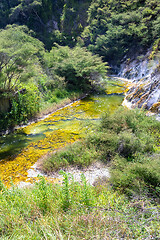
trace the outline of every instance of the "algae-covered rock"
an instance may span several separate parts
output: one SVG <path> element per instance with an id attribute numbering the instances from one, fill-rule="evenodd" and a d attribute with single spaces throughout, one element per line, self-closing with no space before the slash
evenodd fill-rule
<path id="1" fill-rule="evenodd" d="M 157 102 L 156 104 L 155 102 L 149 110 L 155 113 L 160 113 L 160 102 Z"/>

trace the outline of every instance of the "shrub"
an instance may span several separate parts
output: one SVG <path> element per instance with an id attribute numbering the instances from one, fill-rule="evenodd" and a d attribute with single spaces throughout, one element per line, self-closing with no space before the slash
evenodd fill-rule
<path id="1" fill-rule="evenodd" d="M 45 61 L 48 68 L 49 68 L 53 75 L 57 75 L 64 78 L 68 88 L 71 89 L 88 90 L 93 82 L 94 78 L 94 74 L 95 75 L 97 79 L 97 74 L 100 75 L 105 75 L 107 68 L 106 64 L 102 62 L 101 58 L 97 55 L 94 55 L 85 48 L 76 47 L 72 48 L 72 49 L 67 46 L 64 47 L 57 45 L 50 52 L 45 54 Z"/>
<path id="2" fill-rule="evenodd" d="M 125 131 L 120 133 L 119 136 L 118 153 L 122 156 L 128 159 L 129 160 L 130 160 L 134 157 L 135 153 L 141 151 L 142 149 L 142 145 L 140 139 L 134 135 L 131 131 L 127 130 Z"/>
<path id="3" fill-rule="evenodd" d="M 111 115 L 107 114 L 103 117 L 102 121 L 95 131 L 83 140 L 55 153 L 45 161 L 43 167 L 45 171 L 51 171 L 60 169 L 61 167 L 65 167 L 71 165 L 77 165 L 80 167 L 87 166 L 94 161 L 102 161 L 111 167 L 111 177 L 110 182 L 116 190 L 117 189 L 131 196 L 138 192 L 138 194 L 143 192 L 147 194 L 153 194 L 155 190 L 157 195 L 159 194 L 160 174 L 160 166 L 159 155 L 154 154 L 159 151 L 158 149 L 159 143 L 158 138 L 160 126 L 160 123 L 151 118 L 145 116 L 145 113 L 137 110 L 130 111 L 125 109 L 120 108 L 115 114 Z"/>

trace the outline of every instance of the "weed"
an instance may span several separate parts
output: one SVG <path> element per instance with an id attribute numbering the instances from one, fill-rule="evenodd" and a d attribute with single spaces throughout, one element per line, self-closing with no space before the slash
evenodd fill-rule
<path id="1" fill-rule="evenodd" d="M 60 172 L 63 176 L 64 178 L 63 182 L 62 195 L 62 208 L 65 212 L 66 211 L 68 210 L 71 203 L 70 202 L 70 198 L 69 183 L 68 176 L 64 171 L 60 171 Z"/>

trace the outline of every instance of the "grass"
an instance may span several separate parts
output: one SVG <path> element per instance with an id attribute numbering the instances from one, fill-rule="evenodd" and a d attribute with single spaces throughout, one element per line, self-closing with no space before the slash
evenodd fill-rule
<path id="1" fill-rule="evenodd" d="M 59 89 L 56 89 L 55 92 L 49 93 L 48 93 L 46 97 L 41 99 L 41 105 L 39 113 L 36 114 L 36 117 L 39 118 L 43 117 L 43 116 L 55 111 L 60 108 L 65 106 L 78 99 L 86 95 L 79 91 L 80 92 L 72 91 L 64 92 L 62 88 L 61 92 Z"/>
<path id="2" fill-rule="evenodd" d="M 0 202 L 0 212 L 1 216 L 0 221 L 0 238 L 3 239 L 123 239 L 146 239 L 148 238 L 159 239 L 159 214 L 160 216 L 159 207 L 142 198 L 130 201 L 124 196 L 112 191 L 112 189 L 105 186 L 98 186 L 94 187 L 87 185 L 84 177 L 82 175 L 82 183 L 68 182 L 68 178 L 65 174 L 64 182 L 62 186 L 49 184 L 42 177 L 40 180 L 33 188 L 27 189 L 22 189 L 14 188 L 10 190 L 1 185 Z"/>
<path id="3" fill-rule="evenodd" d="M 87 166 L 89 166 L 93 161 L 97 155 L 97 153 L 93 147 L 89 149 L 86 141 L 82 142 L 83 141 L 79 141 L 75 143 L 74 143 L 71 145 L 69 145 L 63 149 L 61 149 L 48 157 L 44 159 L 44 160 L 42 163 L 42 168 L 43 172 L 50 174 L 51 172 L 60 170 L 61 168 L 65 168 L 72 165 L 74 166 L 78 166 L 80 168 Z"/>
<path id="4" fill-rule="evenodd" d="M 1 182 L 0 187 L 0 239 L 59 239 L 160 239 L 160 207 L 159 203 L 160 187 L 160 164 L 159 139 L 160 123 L 154 120 L 154 118 L 146 117 L 144 112 L 138 111 L 132 111 L 121 109 L 113 115 L 105 115 L 97 128 L 92 135 L 87 136 L 84 140 L 79 141 L 53 154 L 44 161 L 43 170 L 48 173 L 54 170 L 58 170 L 66 166 L 75 165 L 81 167 L 88 165 L 92 162 L 100 160 L 107 164 L 110 168 L 111 178 L 94 186 L 88 185 L 84 176 L 82 175 L 80 183 L 68 180 L 68 176 L 65 172 L 61 171 L 64 178 L 62 185 L 48 183 L 43 178 L 31 188 L 23 189 L 19 189 L 13 186 L 12 189 L 7 189 Z"/>
<path id="5" fill-rule="evenodd" d="M 43 171 L 49 173 L 71 165 L 75 165 L 81 167 L 87 166 L 97 160 L 107 164 L 110 166 L 111 174 L 110 182 L 114 188 L 119 190 L 123 193 L 130 195 L 139 194 L 140 189 L 143 189 L 144 193 L 151 195 L 159 196 L 160 180 L 160 151 L 159 145 L 160 127 L 160 123 L 153 118 L 149 117 L 146 117 L 144 112 L 136 110 L 135 111 L 131 111 L 120 108 L 114 115 L 105 115 L 102 120 L 101 123 L 94 133 L 86 137 L 85 139 L 67 147 L 53 154 L 44 161 L 42 167 Z"/>

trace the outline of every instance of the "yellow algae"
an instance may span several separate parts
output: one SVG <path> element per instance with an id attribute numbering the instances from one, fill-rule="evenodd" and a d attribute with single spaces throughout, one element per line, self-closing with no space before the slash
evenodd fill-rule
<path id="1" fill-rule="evenodd" d="M 81 138 L 85 136 L 86 133 L 92 131 L 94 125 L 103 113 L 108 112 L 112 112 L 121 104 L 123 100 L 123 96 L 116 95 L 112 96 L 102 95 L 104 96 L 92 96 L 76 102 L 62 109 L 58 110 L 39 122 L 33 123 L 26 127 L 18 130 L 14 135 L 7 136 L 0 141 L 2 142 L 0 152 L 1 156 L 5 155 L 6 158 L 1 157 L 0 166 L 0 177 L 4 183 L 8 186 L 10 186 L 10 176 L 12 179 L 13 183 L 18 184 L 19 182 L 28 181 L 32 182 L 37 181 L 37 178 L 28 178 L 28 171 L 37 161 L 41 157 L 49 152 L 52 152 L 58 149 L 63 147 L 67 144 L 72 143 Z M 120 85 L 119 83 L 117 89 L 115 85 L 116 91 L 118 91 Z M 123 89 L 123 83 L 122 86 Z"/>
<path id="2" fill-rule="evenodd" d="M 10 176 L 12 176 L 12 179 L 14 183 L 18 183 L 19 182 L 28 180 L 27 176 L 27 172 L 31 167 L 41 156 L 45 154 L 50 150 L 52 149 L 52 151 L 64 146 L 68 143 L 71 143 L 77 140 L 79 136 L 66 131 L 56 130 L 53 134 L 49 134 L 45 139 L 31 144 L 25 149 L 16 157 L 12 160 L 8 161 L 4 160 L 0 162 L 0 176 L 2 180 L 6 185 L 10 185 Z"/>
<path id="3" fill-rule="evenodd" d="M 117 87 L 117 89 L 113 88 L 115 87 L 113 86 L 111 87 L 106 90 L 106 94 L 116 94 L 114 93 L 119 94 L 123 94 L 124 93 L 124 89 L 121 88 L 123 87 Z M 113 89 L 114 89 L 114 90 L 113 91 Z"/>
<path id="4" fill-rule="evenodd" d="M 135 98 L 133 99 L 139 98 L 139 99 L 143 96 L 144 92 L 144 90 L 142 86 L 137 86 L 134 91 L 133 91 L 129 94 L 127 95 L 126 99 L 130 99 Z"/>
<path id="5" fill-rule="evenodd" d="M 131 89 L 135 87 L 137 85 L 133 82 L 128 82 L 127 84 L 126 82 L 125 89 L 125 93 L 126 93 Z"/>
<path id="6" fill-rule="evenodd" d="M 127 82 L 123 82 L 116 79 L 112 80 L 113 79 L 108 79 L 107 82 L 106 90 L 106 94 L 120 94 L 124 93 L 126 85 L 127 85 Z"/>

